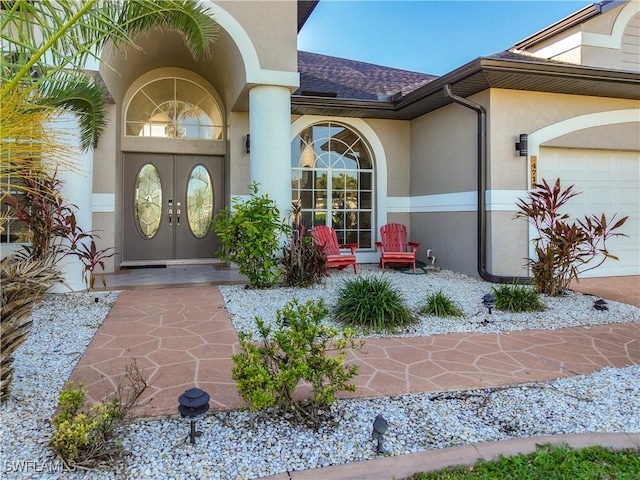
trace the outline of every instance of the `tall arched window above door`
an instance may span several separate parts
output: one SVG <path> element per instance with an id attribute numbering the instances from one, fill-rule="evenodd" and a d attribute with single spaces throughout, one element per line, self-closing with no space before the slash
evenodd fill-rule
<path id="1" fill-rule="evenodd" d="M 372 156 L 368 147 L 359 134 L 350 128 L 337 123 L 328 122 L 313 125 L 303 130 L 292 142 L 292 198 L 301 200 L 303 215 L 307 228 L 316 225 L 327 225 L 336 229 L 339 243 L 357 243 L 360 249 L 372 249 L 374 221 L 374 173 Z"/>
<path id="2" fill-rule="evenodd" d="M 182 78 L 172 77 L 158 79 L 144 85 L 133 96 L 127 107 L 125 132 L 127 136 L 209 139 L 216 140 L 222 139 L 222 116 L 220 108 L 212 95 L 201 86 L 194 82 Z"/>

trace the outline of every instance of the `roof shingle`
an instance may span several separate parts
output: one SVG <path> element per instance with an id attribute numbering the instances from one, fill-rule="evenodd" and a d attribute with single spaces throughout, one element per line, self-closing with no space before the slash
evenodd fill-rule
<path id="1" fill-rule="evenodd" d="M 314 92 L 326 94 L 331 94 L 335 93 L 337 98 L 360 100 L 378 100 L 381 95 L 391 96 L 399 92 L 404 95 L 421 87 L 439 77 L 436 76 L 376 65 L 352 60 L 313 53 L 298 51 L 298 68 L 300 75 L 300 87 L 293 95 L 301 95 L 305 92 Z"/>

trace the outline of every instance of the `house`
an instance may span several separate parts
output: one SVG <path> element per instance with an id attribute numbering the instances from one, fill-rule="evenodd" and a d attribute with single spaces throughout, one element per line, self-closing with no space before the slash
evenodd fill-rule
<path id="1" fill-rule="evenodd" d="M 595 276 L 640 275 L 640 1 L 606 1 L 588 6 L 502 52 L 478 58 L 440 77 L 297 51 L 297 34 L 318 1 L 242 2 L 227 0 L 210 3 L 221 32 L 208 60 L 193 61 L 177 34 L 159 31 L 139 41 L 142 50 L 122 54 L 106 47 L 101 56 L 105 62 L 98 72 L 111 97 L 109 127 L 96 149 L 83 157 L 85 175 L 68 178 L 70 200 L 82 208 L 84 224 L 101 232 L 101 246 L 114 246 L 119 254 L 108 261 L 107 272 L 124 266 L 212 261 L 218 240 L 208 227 L 212 216 L 237 196 L 247 195 L 249 183 L 256 182 L 287 213 L 292 199 L 301 198 L 307 224 L 333 224 L 344 243 L 359 243 L 359 262 L 378 262 L 375 244 L 380 224 L 400 221 L 410 228 L 410 237 L 423 245 L 418 257 L 425 261 L 426 247 L 434 250 L 441 267 L 495 281 L 528 275 L 525 258 L 529 256 L 533 234 L 524 220 L 514 220 L 515 202 L 542 178 L 575 185 L 584 194 L 572 200 L 571 214 L 600 213 L 629 215 L 624 237 L 611 241 L 610 249 L 621 258 L 590 273 Z"/>

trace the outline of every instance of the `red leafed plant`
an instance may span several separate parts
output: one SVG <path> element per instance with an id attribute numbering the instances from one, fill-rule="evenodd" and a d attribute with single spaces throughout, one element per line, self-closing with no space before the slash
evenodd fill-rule
<path id="1" fill-rule="evenodd" d="M 612 225 L 615 215 L 609 221 L 604 214 L 587 216 L 572 223 L 568 214 L 560 212 L 561 208 L 571 199 L 581 193 L 575 191 L 573 185 L 563 189 L 558 178 L 552 188 L 543 178 L 542 183 L 534 186 L 536 190 L 529 192 L 527 200 L 518 199 L 516 204 L 520 211 L 516 214 L 516 218 L 524 218 L 538 231 L 538 237 L 533 239 L 536 257 L 528 260 L 538 292 L 554 296 L 562 295 L 572 280 L 578 281 L 579 275 L 600 266 L 608 258 L 617 260 L 618 258 L 607 250 L 605 241 L 614 236 L 627 236 L 622 233 L 613 233 L 625 223 L 628 217 L 623 217 Z"/>
<path id="2" fill-rule="evenodd" d="M 60 193 L 62 184 L 55 174 L 51 175 L 40 172 L 37 178 L 26 173 L 22 175 L 21 180 L 26 192 L 24 195 L 15 196 L 3 191 L 3 201 L 9 206 L 12 216 L 28 225 L 30 234 L 30 244 L 21 246 L 23 251 L 18 253 L 18 256 L 34 259 L 41 259 L 50 256 L 55 260 L 54 264 L 67 255 L 75 256 L 83 263 L 83 277 L 88 291 L 94 287 L 96 278 L 99 278 L 106 287 L 104 276 L 96 271 L 98 267 L 104 268 L 104 260 L 114 255 L 113 248 L 98 250 L 95 241 L 99 237 L 95 232 L 83 230 L 77 223 L 74 205 L 67 204 Z"/>

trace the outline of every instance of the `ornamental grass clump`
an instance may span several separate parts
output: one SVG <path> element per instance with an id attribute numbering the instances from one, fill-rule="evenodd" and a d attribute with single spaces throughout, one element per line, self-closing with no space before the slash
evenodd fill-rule
<path id="1" fill-rule="evenodd" d="M 353 280 L 346 280 L 339 292 L 339 298 L 334 315 L 337 320 L 349 325 L 373 329 L 375 331 L 384 331 L 395 330 L 415 322 L 415 318 L 405 304 L 405 301 L 400 292 L 392 286 L 389 280 L 376 277 L 368 278 L 359 277 Z"/>
<path id="2" fill-rule="evenodd" d="M 497 288 L 493 288 L 496 299 L 496 309 L 513 312 L 527 312 L 542 311 L 546 308 L 539 295 L 536 291 L 523 285 L 514 284 L 512 285 L 502 285 Z"/>
<path id="3" fill-rule="evenodd" d="M 446 317 L 461 317 L 465 314 L 460 307 L 449 297 L 441 290 L 428 296 L 426 305 L 418 312 L 422 315 L 433 315 L 441 318 Z"/>

